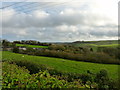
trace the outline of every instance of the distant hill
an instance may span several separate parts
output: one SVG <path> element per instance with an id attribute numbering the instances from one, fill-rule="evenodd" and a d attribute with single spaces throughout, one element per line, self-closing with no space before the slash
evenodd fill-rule
<path id="1" fill-rule="evenodd" d="M 71 43 L 75 44 L 73 43 L 81 44 L 85 43 L 85 44 L 89 43 L 88 44 L 92 43 L 91 44 L 103 45 L 108 44 L 118 44 L 118 40 L 103 40 L 99 41 L 75 41 Z"/>

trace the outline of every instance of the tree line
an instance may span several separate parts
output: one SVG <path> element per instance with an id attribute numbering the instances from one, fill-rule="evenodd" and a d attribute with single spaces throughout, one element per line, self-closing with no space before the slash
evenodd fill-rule
<path id="1" fill-rule="evenodd" d="M 40 49 L 35 49 L 28 47 L 26 47 L 26 50 L 20 50 L 18 46 L 17 48 L 15 44 L 16 40 L 15 42 L 4 41 L 2 42 L 4 47 L 8 46 L 12 48 L 12 50 L 10 51 L 17 53 L 32 55 L 41 56 L 54 57 L 66 59 L 78 61 L 90 62 L 97 63 L 113 64 L 120 64 L 120 55 L 119 57 L 120 52 L 119 47 L 115 48 L 109 47 L 102 47 L 98 48 L 97 52 L 94 52 L 92 48 L 82 47 L 76 47 L 71 45 L 61 44 L 52 44 L 47 47 L 49 48 L 38 50 Z"/>

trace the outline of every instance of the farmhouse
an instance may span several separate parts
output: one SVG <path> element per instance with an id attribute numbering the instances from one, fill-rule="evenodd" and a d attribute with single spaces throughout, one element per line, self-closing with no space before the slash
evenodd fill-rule
<path id="1" fill-rule="evenodd" d="M 22 46 L 19 46 L 19 49 L 22 50 L 26 50 L 26 47 Z"/>

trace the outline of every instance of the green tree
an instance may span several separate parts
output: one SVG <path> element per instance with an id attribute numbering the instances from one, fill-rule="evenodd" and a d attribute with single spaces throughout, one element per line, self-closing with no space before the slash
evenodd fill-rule
<path id="1" fill-rule="evenodd" d="M 90 74 L 82 74 L 81 77 L 82 82 L 85 86 L 88 81 L 91 83 L 92 83 L 92 78 Z M 91 89 L 91 84 L 90 87 Z"/>
<path id="2" fill-rule="evenodd" d="M 2 40 L 2 43 L 3 47 L 8 47 L 10 42 L 6 40 Z"/>
<path id="3" fill-rule="evenodd" d="M 109 88 L 108 83 L 109 83 L 109 79 L 108 74 L 106 70 L 102 69 L 103 70 L 99 70 L 101 71 L 97 73 L 95 78 L 95 82 L 98 84 L 98 88 L 102 89 Z"/>
<path id="4" fill-rule="evenodd" d="M 19 53 L 19 48 L 15 46 L 15 48 L 14 46 L 12 51 L 15 53 Z"/>

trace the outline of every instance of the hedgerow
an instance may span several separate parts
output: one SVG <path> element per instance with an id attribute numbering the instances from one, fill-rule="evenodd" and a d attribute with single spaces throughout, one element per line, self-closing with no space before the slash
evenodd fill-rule
<path id="1" fill-rule="evenodd" d="M 3 62 L 3 69 L 2 76 L 3 74 L 2 86 L 3 84 L 2 88 L 4 89 L 5 88 L 20 88 L 18 89 L 23 88 L 43 88 L 41 89 L 46 88 L 80 88 L 80 85 L 79 87 L 76 83 L 79 81 L 73 82 L 69 82 L 63 79 L 58 79 L 57 80 L 58 76 L 51 76 L 48 71 L 44 70 L 46 71 L 39 71 L 39 72 L 34 74 L 30 74 L 28 70 L 24 67 L 20 67 L 15 64 L 10 64 L 7 62 Z M 81 86 L 81 89 L 83 87 L 85 86 Z"/>

